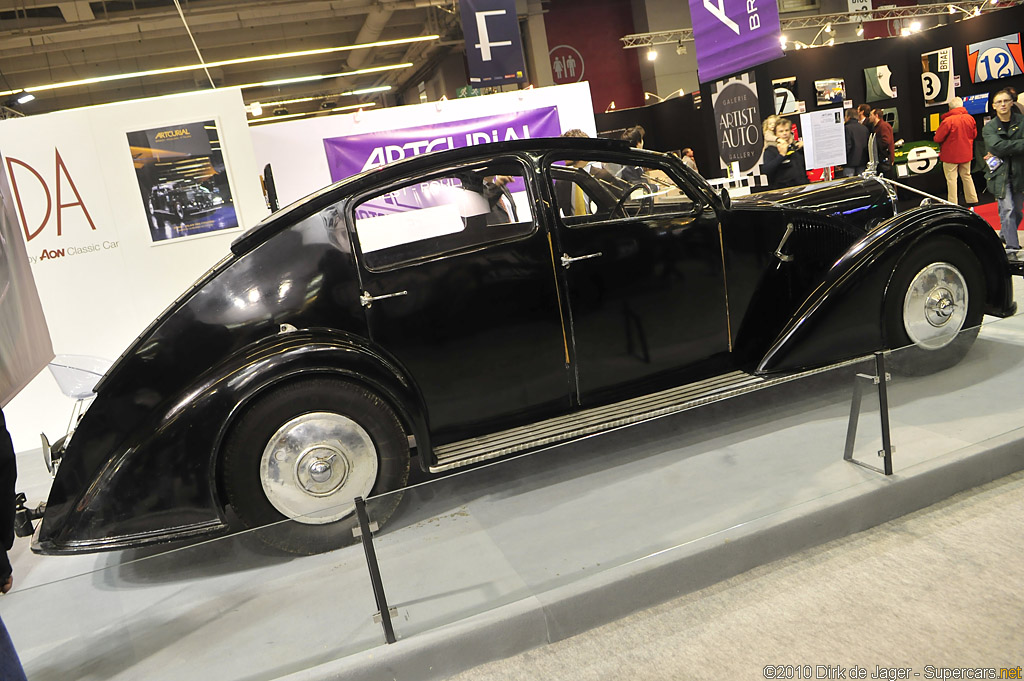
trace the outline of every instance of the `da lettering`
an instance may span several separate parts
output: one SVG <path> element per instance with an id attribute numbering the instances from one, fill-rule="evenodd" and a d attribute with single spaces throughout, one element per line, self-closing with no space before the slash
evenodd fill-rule
<path id="1" fill-rule="evenodd" d="M 41 173 L 24 161 L 8 156 L 6 160 L 8 174 L 19 214 L 27 241 L 31 241 L 42 232 L 47 225 L 53 211 L 54 196 L 56 203 L 56 228 L 58 236 L 62 235 L 64 210 L 79 207 L 91 229 L 95 231 L 96 227 L 86 206 L 56 146 L 53 192 Z M 37 182 L 41 190 L 46 203 L 45 213 L 40 223 L 33 230 L 29 225 L 25 208 L 22 198 L 22 190 L 27 188 L 24 182 Z M 75 200 L 68 203 L 62 202 L 66 186 L 74 195 Z M 20 169 L 15 173 L 15 165 Z"/>

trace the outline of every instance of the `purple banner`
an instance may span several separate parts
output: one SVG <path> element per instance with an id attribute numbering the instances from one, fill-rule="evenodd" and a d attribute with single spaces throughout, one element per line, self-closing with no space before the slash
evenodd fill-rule
<path id="1" fill-rule="evenodd" d="M 424 153 L 471 146 L 484 143 L 543 137 L 558 137 L 561 131 L 557 107 L 545 107 L 525 111 L 450 122 L 341 137 L 324 139 L 324 142 L 332 183 L 371 168 Z"/>
<path id="2" fill-rule="evenodd" d="M 470 84 L 477 87 L 524 82 L 524 60 L 515 0 L 461 0 L 460 5 Z"/>
<path id="3" fill-rule="evenodd" d="M 708 82 L 782 56 L 783 52 L 780 42 L 781 33 L 777 3 L 773 0 L 689 0 L 698 66 L 699 82 Z"/>

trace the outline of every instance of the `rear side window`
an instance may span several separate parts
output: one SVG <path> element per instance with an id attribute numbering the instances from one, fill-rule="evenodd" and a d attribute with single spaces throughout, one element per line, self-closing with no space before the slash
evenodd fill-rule
<path id="1" fill-rule="evenodd" d="M 383 269 L 528 235 L 534 231 L 535 221 L 524 168 L 516 159 L 483 163 L 453 169 L 361 200 L 354 208 L 354 224 L 364 265 L 371 270 Z"/>

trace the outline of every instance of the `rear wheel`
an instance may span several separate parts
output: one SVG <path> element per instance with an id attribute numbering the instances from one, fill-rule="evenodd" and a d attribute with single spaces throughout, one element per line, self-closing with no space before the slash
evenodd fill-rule
<path id="1" fill-rule="evenodd" d="M 222 473 L 228 500 L 241 521 L 249 528 L 281 523 L 256 532 L 262 541 L 291 553 L 314 554 L 354 543 L 354 499 L 382 494 L 405 486 L 409 471 L 408 439 L 392 409 L 380 397 L 356 384 L 332 378 L 314 378 L 282 386 L 253 404 L 233 427 L 225 449 Z M 381 526 L 397 507 L 401 494 L 393 494 L 370 508 L 372 519 Z"/>
<path id="2" fill-rule="evenodd" d="M 899 266 L 893 276 L 885 299 L 885 318 L 889 342 L 892 349 L 913 346 L 892 354 L 893 370 L 909 375 L 924 375 L 953 366 L 963 358 L 977 337 L 983 313 L 984 279 L 980 264 L 969 248 L 955 238 L 937 237 L 913 251 Z"/>

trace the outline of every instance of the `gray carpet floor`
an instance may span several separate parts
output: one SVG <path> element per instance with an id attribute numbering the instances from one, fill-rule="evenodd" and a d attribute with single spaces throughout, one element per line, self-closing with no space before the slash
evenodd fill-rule
<path id="1" fill-rule="evenodd" d="M 548 679 L 657 681 L 673 679 L 857 678 L 856 666 L 864 669 L 862 678 L 973 678 L 960 668 L 993 668 L 993 678 L 1021 678 L 1020 665 L 1024 664 L 1024 480 L 1023 471 L 957 495 L 944 502 L 861 533 L 802 552 L 582 634 L 463 672 L 451 681 L 500 681 Z M 768 665 L 789 665 L 788 669 L 766 670 Z M 1011 670 L 999 677 L 1001 667 Z"/>

